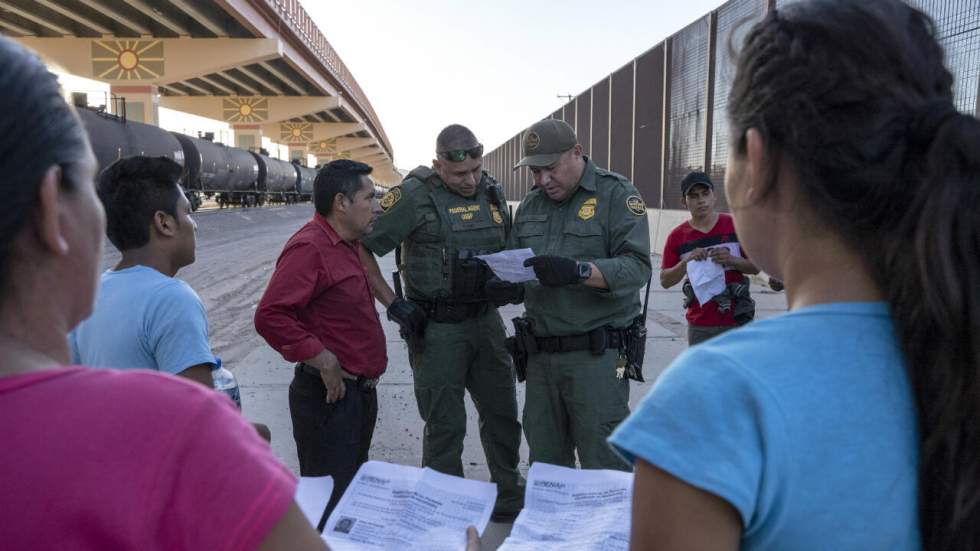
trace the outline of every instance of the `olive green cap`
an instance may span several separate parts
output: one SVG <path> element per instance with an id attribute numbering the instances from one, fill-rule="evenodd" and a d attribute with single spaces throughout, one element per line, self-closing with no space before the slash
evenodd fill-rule
<path id="1" fill-rule="evenodd" d="M 525 132 L 522 138 L 522 145 L 523 157 L 518 164 L 514 166 L 515 170 L 521 166 L 540 167 L 547 167 L 557 162 L 561 155 L 576 146 L 578 142 L 573 128 L 564 121 L 556 119 L 545 119 L 534 124 Z"/>

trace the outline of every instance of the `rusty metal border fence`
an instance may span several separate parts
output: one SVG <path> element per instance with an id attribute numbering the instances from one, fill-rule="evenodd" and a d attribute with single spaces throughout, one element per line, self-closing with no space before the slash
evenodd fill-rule
<path id="1" fill-rule="evenodd" d="M 623 174 L 632 180 L 650 208 L 680 209 L 679 180 L 690 170 L 706 170 L 722 191 L 726 174 L 729 134 L 725 110 L 736 63 L 732 55 L 752 25 L 769 10 L 797 0 L 730 0 L 630 61 L 546 117 L 561 119 L 573 126 L 585 151 L 597 164 Z M 976 0 L 905 0 L 934 18 L 938 37 L 946 51 L 946 63 L 955 76 L 955 103 L 960 110 L 980 116 L 980 2 Z M 511 170 L 521 157 L 520 146 L 521 130 L 485 156 L 487 170 L 503 185 L 508 200 L 520 201 L 533 185 L 528 169 Z"/>

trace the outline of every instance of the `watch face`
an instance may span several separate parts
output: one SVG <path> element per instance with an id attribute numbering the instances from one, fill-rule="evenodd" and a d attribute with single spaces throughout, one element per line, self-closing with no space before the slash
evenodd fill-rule
<path id="1" fill-rule="evenodd" d="M 579 263 L 578 268 L 578 272 L 579 278 L 583 280 L 587 279 L 591 276 L 592 270 L 590 263 L 586 263 L 582 262 L 584 263 Z"/>

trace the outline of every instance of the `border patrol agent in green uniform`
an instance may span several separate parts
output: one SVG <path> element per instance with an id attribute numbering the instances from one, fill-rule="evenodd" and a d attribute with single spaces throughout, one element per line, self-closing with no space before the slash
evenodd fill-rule
<path id="1" fill-rule="evenodd" d="M 388 306 L 389 319 L 398 322 L 408 343 L 418 409 L 425 423 L 422 465 L 452 475 L 463 476 L 461 457 L 466 426 L 464 389 L 469 391 L 478 412 L 480 435 L 491 476 L 499 489 L 493 520 L 512 520 L 523 506 L 523 480 L 518 470 L 521 427 L 517 417 L 516 385 L 512 361 L 504 346 L 505 330 L 496 306 L 521 300 L 523 286 L 494 281 L 488 295 L 487 282 L 493 272 L 474 256 L 500 251 L 506 247 L 511 221 L 501 188 L 482 169 L 482 146 L 467 128 L 454 124 L 443 131 L 437 141 L 437 157 L 432 168 L 418 167 L 381 199 L 384 212 L 376 222 L 373 231 L 361 242 L 371 285 L 380 301 Z M 401 246 L 400 270 L 405 274 L 405 298 L 397 297 L 387 285 L 371 253 L 381 256 Z"/>
<path id="2" fill-rule="evenodd" d="M 526 354 L 526 400 L 523 419 L 531 460 L 574 467 L 576 450 L 582 468 L 630 469 L 605 442 L 612 431 L 628 414 L 627 333 L 641 313 L 639 289 L 650 280 L 651 268 L 647 210 L 635 186 L 623 176 L 600 168 L 584 155 L 572 128 L 561 120 L 545 120 L 532 125 L 522 138 L 523 158 L 517 166 L 529 166 L 536 184 L 517 209 L 511 243 L 513 248 L 532 248 L 536 256 L 524 262 L 533 267 L 538 280 L 525 283 L 525 318 L 515 319 L 516 336 Z"/>

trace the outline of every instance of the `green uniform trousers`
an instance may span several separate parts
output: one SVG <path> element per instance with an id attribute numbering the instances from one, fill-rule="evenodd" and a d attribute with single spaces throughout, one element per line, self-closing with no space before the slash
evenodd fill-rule
<path id="1" fill-rule="evenodd" d="M 624 378 L 618 378 L 616 368 L 620 351 L 611 348 L 600 356 L 594 356 L 588 351 L 549 353 L 543 352 L 531 355 L 528 361 L 526 385 L 526 400 L 523 417 L 524 428 L 530 451 L 530 463 L 542 462 L 574 468 L 576 450 L 581 468 L 602 468 L 629 471 L 631 467 L 611 449 L 606 440 L 617 426 L 628 416 L 629 382 Z"/>
<path id="2" fill-rule="evenodd" d="M 419 412 L 424 422 L 422 465 L 450 475 L 464 476 L 461 458 L 467 418 L 464 402 L 464 390 L 468 390 L 478 413 L 480 436 L 492 481 L 497 484 L 498 492 L 495 512 L 517 512 L 523 507 L 524 483 L 518 469 L 521 426 L 518 420 L 516 393 L 516 375 L 509 355 L 504 346 L 505 332 L 500 316 L 494 308 L 481 316 L 458 323 L 428 323 L 425 330 L 425 350 L 420 354 L 411 354 L 415 392 Z"/>

